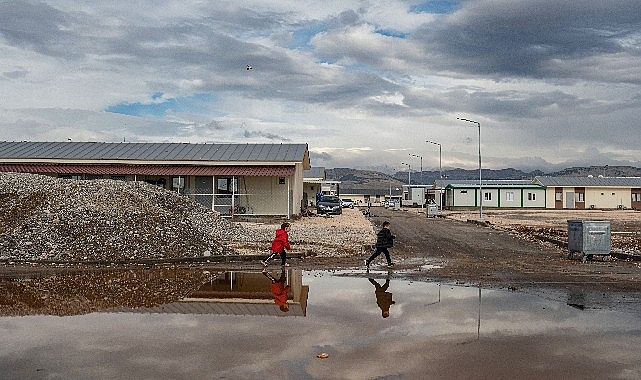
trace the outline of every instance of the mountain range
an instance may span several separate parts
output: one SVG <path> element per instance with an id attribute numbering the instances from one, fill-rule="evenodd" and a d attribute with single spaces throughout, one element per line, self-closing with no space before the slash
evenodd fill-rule
<path id="1" fill-rule="evenodd" d="M 341 189 L 378 189 L 392 187 L 399 187 L 410 182 L 414 184 L 431 184 L 439 178 L 439 171 L 397 171 L 392 174 L 387 174 L 377 171 L 346 168 L 326 169 L 327 180 L 341 181 Z M 512 168 L 496 170 L 492 169 L 482 169 L 482 179 L 489 180 L 505 180 L 516 179 L 521 180 L 525 179 L 530 180 L 537 176 L 582 176 L 629 177 L 641 177 L 641 168 L 626 166 L 593 166 L 589 167 L 574 167 L 551 173 L 545 173 L 539 170 L 527 172 Z M 471 170 L 457 168 L 442 170 L 443 178 L 449 180 L 471 180 L 478 179 L 479 174 L 478 170 Z"/>

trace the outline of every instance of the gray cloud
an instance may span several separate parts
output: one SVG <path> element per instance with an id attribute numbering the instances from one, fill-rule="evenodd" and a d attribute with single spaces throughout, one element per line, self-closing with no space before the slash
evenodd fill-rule
<path id="1" fill-rule="evenodd" d="M 309 143 L 313 165 L 332 167 L 400 167 L 409 152 L 425 156 L 425 169 L 439 167 L 434 149 L 423 142 L 428 139 L 443 143 L 443 166 L 475 166 L 476 130 L 455 119 L 461 116 L 479 120 L 483 126 L 482 146 L 488 167 L 549 167 L 566 163 L 626 162 L 641 166 L 641 139 L 636 132 L 641 108 L 641 67 L 638 62 L 641 45 L 641 13 L 635 1 L 467 1 L 449 14 L 412 13 L 404 1 L 362 3 L 354 0 L 322 6 L 312 1 L 259 3 L 250 2 L 131 1 L 127 7 L 110 2 L 79 4 L 66 0 L 0 2 L 0 91 L 5 109 L 0 112 L 1 139 L 32 140 L 76 140 L 228 142 L 296 141 Z M 145 117 L 109 114 L 103 111 L 122 104 L 138 104 L 152 110 L 163 103 L 169 106 Z M 194 109 L 172 108 L 183 98 L 192 98 L 206 94 Z"/>
<path id="2" fill-rule="evenodd" d="M 583 2 L 538 0 L 525 2 L 485 1 L 467 3 L 461 12 L 451 15 L 432 25 L 427 25 L 412 37 L 418 44 L 423 44 L 428 61 L 444 69 L 460 71 L 466 73 L 499 77 L 509 76 L 530 77 L 545 79 L 549 77 L 579 79 L 583 78 L 580 65 L 572 72 L 563 63 L 594 57 L 608 57 L 614 59 L 621 54 L 631 57 L 638 56 L 641 16 L 638 1 L 616 1 L 612 2 L 590 1 Z"/>

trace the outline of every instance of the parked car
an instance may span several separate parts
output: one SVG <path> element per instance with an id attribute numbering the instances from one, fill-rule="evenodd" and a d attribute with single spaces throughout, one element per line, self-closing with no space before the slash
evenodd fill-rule
<path id="1" fill-rule="evenodd" d="M 354 208 L 354 201 L 351 199 L 347 198 L 343 198 L 342 200 L 341 198 L 341 204 L 342 208 Z"/>
<path id="2" fill-rule="evenodd" d="M 317 214 L 334 214 L 338 215 L 342 214 L 341 201 L 339 197 L 335 196 L 328 195 L 324 195 L 320 200 L 316 206 Z"/>

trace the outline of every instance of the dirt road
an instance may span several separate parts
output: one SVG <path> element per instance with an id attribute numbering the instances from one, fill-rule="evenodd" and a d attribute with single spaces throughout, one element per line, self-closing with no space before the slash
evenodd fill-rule
<path id="1" fill-rule="evenodd" d="M 614 259 L 603 261 L 597 259 L 583 263 L 579 260 L 567 260 L 567 251 L 552 244 L 536 241 L 528 241 L 518 234 L 459 220 L 439 218 L 426 218 L 424 214 L 412 212 L 377 208 L 373 222 L 379 227 L 385 219 L 392 223 L 391 229 L 397 237 L 392 253 L 398 264 L 397 269 L 416 269 L 416 259 L 422 259 L 440 267 L 419 272 L 414 274 L 429 278 L 475 284 L 484 284 L 515 289 L 546 286 L 558 288 L 600 291 L 618 291 L 637 292 L 641 290 L 641 263 Z"/>

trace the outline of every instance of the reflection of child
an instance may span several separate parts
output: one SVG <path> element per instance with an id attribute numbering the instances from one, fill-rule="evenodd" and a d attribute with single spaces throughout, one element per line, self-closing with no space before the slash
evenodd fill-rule
<path id="1" fill-rule="evenodd" d="M 270 289 L 274 298 L 274 303 L 278 305 L 281 311 L 286 312 L 290 309 L 289 308 L 287 302 L 287 294 L 290 289 L 290 285 L 285 285 L 286 279 L 286 274 L 284 270 L 281 271 L 280 277 L 277 281 L 267 270 L 263 270 L 261 273 L 271 280 Z"/>
<path id="2" fill-rule="evenodd" d="M 288 239 L 288 233 L 291 227 L 290 223 L 286 222 L 282 224 L 280 229 L 276 230 L 276 236 L 272 242 L 271 249 L 272 252 L 263 260 L 260 262 L 266 267 L 271 259 L 273 259 L 276 255 L 280 254 L 281 260 L 281 265 L 284 267 L 290 266 L 286 262 L 286 249 L 291 249 Z"/>
<path id="3" fill-rule="evenodd" d="M 392 299 L 392 293 L 387 292 L 390 282 L 390 278 L 387 278 L 385 284 L 382 286 L 375 280 L 371 278 L 367 279 L 375 286 L 375 293 L 377 301 L 377 304 L 380 308 L 382 312 L 382 317 L 385 318 L 389 317 L 389 310 L 391 305 L 396 303 Z"/>

